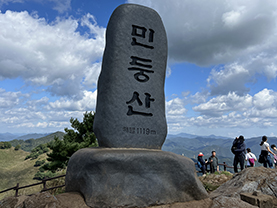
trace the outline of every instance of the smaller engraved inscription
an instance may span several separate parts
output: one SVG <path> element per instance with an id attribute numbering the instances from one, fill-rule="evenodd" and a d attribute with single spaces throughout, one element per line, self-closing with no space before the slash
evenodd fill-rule
<path id="1" fill-rule="evenodd" d="M 134 134 L 152 135 L 155 135 L 156 134 L 156 130 L 150 129 L 151 128 L 146 128 L 130 127 L 123 127 L 123 131 L 127 133 Z"/>

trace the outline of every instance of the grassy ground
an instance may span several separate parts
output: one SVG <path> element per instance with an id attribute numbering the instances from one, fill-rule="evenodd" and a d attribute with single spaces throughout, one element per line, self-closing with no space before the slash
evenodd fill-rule
<path id="1" fill-rule="evenodd" d="M 227 171 L 223 171 L 219 172 L 215 172 L 214 174 L 208 174 L 205 176 L 200 176 L 199 178 L 205 188 L 207 192 L 211 192 L 218 188 L 221 185 L 232 178 L 233 176 L 233 174 Z"/>
<path id="2" fill-rule="evenodd" d="M 37 160 L 24 160 L 26 156 L 31 153 L 21 150 L 15 151 L 13 147 L 9 149 L 0 149 L 0 191 L 9 188 L 16 186 L 17 182 L 21 186 L 27 185 L 39 182 L 38 180 L 32 180 L 39 167 L 34 167 L 34 165 Z M 40 191 L 43 186 L 39 185 L 25 189 L 18 190 L 20 195 L 24 195 L 34 193 Z M 0 194 L 0 200 L 7 196 L 11 196 L 15 194 L 15 190 L 12 190 L 7 192 Z M 44 154 L 37 158 L 41 160 L 46 158 L 46 154 Z"/>

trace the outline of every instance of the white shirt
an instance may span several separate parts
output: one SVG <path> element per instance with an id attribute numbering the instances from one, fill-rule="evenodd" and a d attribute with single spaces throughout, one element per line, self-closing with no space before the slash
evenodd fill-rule
<path id="1" fill-rule="evenodd" d="M 256 160 L 256 156 L 252 153 L 251 152 L 246 154 L 247 166 L 250 166 L 249 159 L 250 158 L 254 158 L 252 159 Z"/>
<path id="2" fill-rule="evenodd" d="M 261 150 L 265 150 L 268 151 L 267 147 L 269 147 L 269 144 L 266 142 L 265 141 L 261 147 Z"/>

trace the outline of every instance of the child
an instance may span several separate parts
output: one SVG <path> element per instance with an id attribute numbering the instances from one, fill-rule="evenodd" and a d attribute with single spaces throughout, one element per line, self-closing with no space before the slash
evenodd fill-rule
<path id="1" fill-rule="evenodd" d="M 206 176 L 206 161 L 203 160 L 203 156 L 204 156 L 202 152 L 201 151 L 198 155 L 198 162 L 200 163 L 201 167 L 202 168 L 198 167 L 201 169 L 203 176 Z"/>
<path id="2" fill-rule="evenodd" d="M 277 150 L 276 145 L 272 144 L 274 145 L 271 145 L 271 149 L 272 148 L 275 155 L 274 156 L 274 160 L 273 161 L 275 165 L 275 168 L 277 168 L 277 158 L 276 153 L 277 155 Z"/>
<path id="3" fill-rule="evenodd" d="M 245 149 L 247 150 L 247 153 L 245 159 L 247 162 L 247 167 L 254 167 L 255 165 L 255 161 L 257 161 L 256 157 L 252 152 L 251 154 L 251 149 L 249 148 Z"/>

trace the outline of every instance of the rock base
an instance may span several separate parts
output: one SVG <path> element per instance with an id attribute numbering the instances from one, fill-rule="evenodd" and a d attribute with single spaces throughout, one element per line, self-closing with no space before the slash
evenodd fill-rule
<path id="1" fill-rule="evenodd" d="M 250 193 L 242 193 L 240 194 L 241 200 L 242 200 L 251 204 L 255 206 L 257 206 L 261 208 L 272 208 L 274 206 L 273 197 L 268 195 L 263 194 L 255 195 L 254 195 Z"/>
<path id="2" fill-rule="evenodd" d="M 78 151 L 71 157 L 68 166 L 66 177 L 66 192 L 78 192 L 83 195 L 88 206 L 93 207 L 144 207 L 165 204 L 170 204 L 178 202 L 186 202 L 208 198 L 208 194 L 196 175 L 193 161 L 188 158 L 172 153 L 159 150 L 139 149 L 116 149 L 86 148 Z"/>

